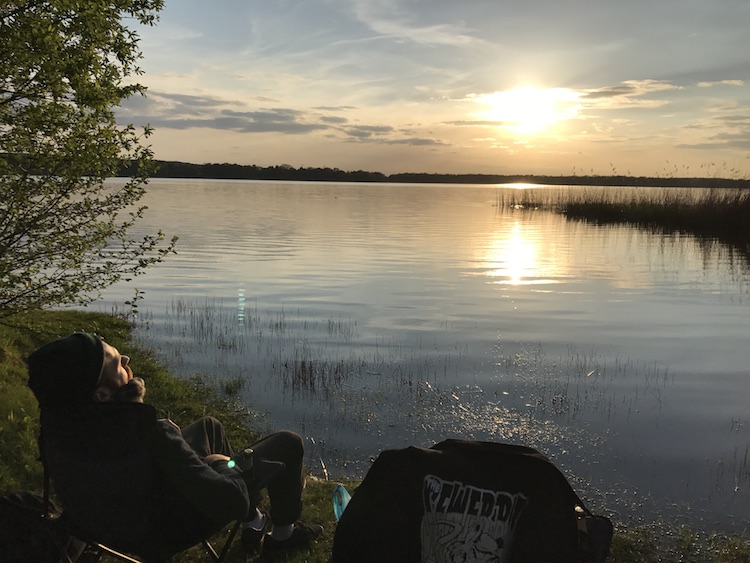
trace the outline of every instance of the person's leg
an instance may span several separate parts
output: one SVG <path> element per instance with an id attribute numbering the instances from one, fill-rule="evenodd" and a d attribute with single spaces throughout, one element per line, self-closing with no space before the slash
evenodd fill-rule
<path id="1" fill-rule="evenodd" d="M 233 451 L 220 421 L 210 415 L 202 418 L 181 429 L 182 435 L 185 440 L 192 449 L 201 457 L 205 457 L 211 454 L 218 453 L 233 457 Z"/>
<path id="2" fill-rule="evenodd" d="M 301 498 L 304 482 L 302 467 L 304 448 L 302 439 L 298 434 L 288 431 L 282 431 L 270 435 L 250 446 L 253 450 L 253 463 L 257 468 L 263 459 L 271 461 L 280 461 L 284 463 L 285 467 L 271 478 L 266 486 L 271 506 L 270 517 L 275 526 L 282 526 L 292 524 L 299 518 L 302 509 Z M 251 491 L 251 500 L 255 501 L 255 496 L 259 495 L 259 491 Z"/>

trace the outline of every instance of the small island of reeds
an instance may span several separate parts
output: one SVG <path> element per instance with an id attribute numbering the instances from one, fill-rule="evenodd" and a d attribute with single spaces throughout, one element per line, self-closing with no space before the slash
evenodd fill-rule
<path id="1" fill-rule="evenodd" d="M 750 260 L 750 190 L 735 188 L 711 188 L 707 189 L 685 188 L 634 188 L 620 189 L 609 187 L 588 187 L 574 190 L 564 188 L 546 189 L 521 189 L 511 192 L 504 191 L 498 195 L 498 206 L 529 210 L 546 210 L 564 214 L 567 218 L 602 225 L 625 224 L 667 234 L 686 234 L 694 236 L 703 243 L 721 242 L 740 253 L 746 260 Z"/>

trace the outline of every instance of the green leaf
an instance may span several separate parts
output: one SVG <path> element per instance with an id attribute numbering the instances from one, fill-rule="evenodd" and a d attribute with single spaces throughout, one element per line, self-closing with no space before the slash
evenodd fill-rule
<path id="1" fill-rule="evenodd" d="M 139 73 L 138 33 L 125 24 L 154 25 L 164 2 L 160 0 L 14 0 L 0 5 L 0 278 L 0 318 L 26 309 L 91 302 L 103 289 L 122 278 L 123 274 L 136 275 L 174 250 L 174 240 L 165 244 L 162 232 L 133 240 L 128 234 L 145 209 L 138 206 L 151 165 L 152 151 L 141 142 L 150 132 L 149 127 L 139 134 L 134 126 L 118 126 L 113 110 L 125 97 L 146 91 L 129 79 Z M 118 172 L 123 162 L 137 163 L 137 174 L 123 183 L 104 183 Z"/>

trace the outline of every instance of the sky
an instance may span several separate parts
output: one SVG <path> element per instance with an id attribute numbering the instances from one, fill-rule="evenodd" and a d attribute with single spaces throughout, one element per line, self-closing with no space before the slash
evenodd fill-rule
<path id="1" fill-rule="evenodd" d="M 155 127 L 149 141 L 157 159 L 199 163 L 233 163 L 262 166 L 325 167 L 393 173 L 402 172 L 512 174 L 750 177 L 750 1 L 744 0 L 199 0 L 167 0 L 156 27 L 137 27 L 143 57 L 138 81 L 148 87 L 147 96 L 127 99 L 118 111 L 119 122 Z"/>

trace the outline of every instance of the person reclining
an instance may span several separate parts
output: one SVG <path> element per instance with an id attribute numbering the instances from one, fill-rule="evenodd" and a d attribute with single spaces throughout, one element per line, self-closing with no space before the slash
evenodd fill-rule
<path id="1" fill-rule="evenodd" d="M 57 489 L 77 489 L 77 502 L 89 503 L 90 508 L 79 509 L 80 518 L 121 543 L 160 557 L 167 557 L 205 539 L 235 520 L 242 519 L 242 544 L 248 562 L 254 560 L 263 550 L 274 551 L 310 546 L 322 533 L 322 527 L 299 521 L 304 480 L 302 471 L 303 443 L 300 436 L 290 431 L 282 431 L 269 435 L 251 446 L 256 467 L 261 460 L 283 462 L 283 468 L 270 478 L 266 486 L 271 507 L 269 517 L 259 510 L 260 492 L 254 489 L 253 471 L 241 472 L 229 463 L 234 453 L 220 422 L 211 416 L 204 417 L 183 428 L 168 419 L 157 420 L 152 406 L 144 404 L 145 382 L 133 374 L 128 357 L 96 336 L 88 333 L 76 333 L 44 345 L 28 357 L 29 385 L 40 403 L 43 441 L 46 434 L 63 436 L 62 442 L 73 441 L 72 450 L 83 448 L 88 438 L 111 446 L 121 460 L 129 442 L 145 440 L 146 462 L 129 464 L 121 462 L 99 482 L 77 482 L 97 468 L 66 466 L 65 457 L 50 474 Z M 105 516 L 117 500 L 92 498 L 92 490 L 105 491 L 101 497 L 118 490 L 132 504 L 139 499 L 147 515 L 140 514 L 119 522 L 109 522 Z M 124 424 L 109 427 L 106 420 L 118 420 L 120 414 L 145 412 L 154 419 L 145 435 Z M 103 465 L 115 454 L 98 450 Z M 144 522 L 150 522 L 151 530 L 143 530 Z"/>

